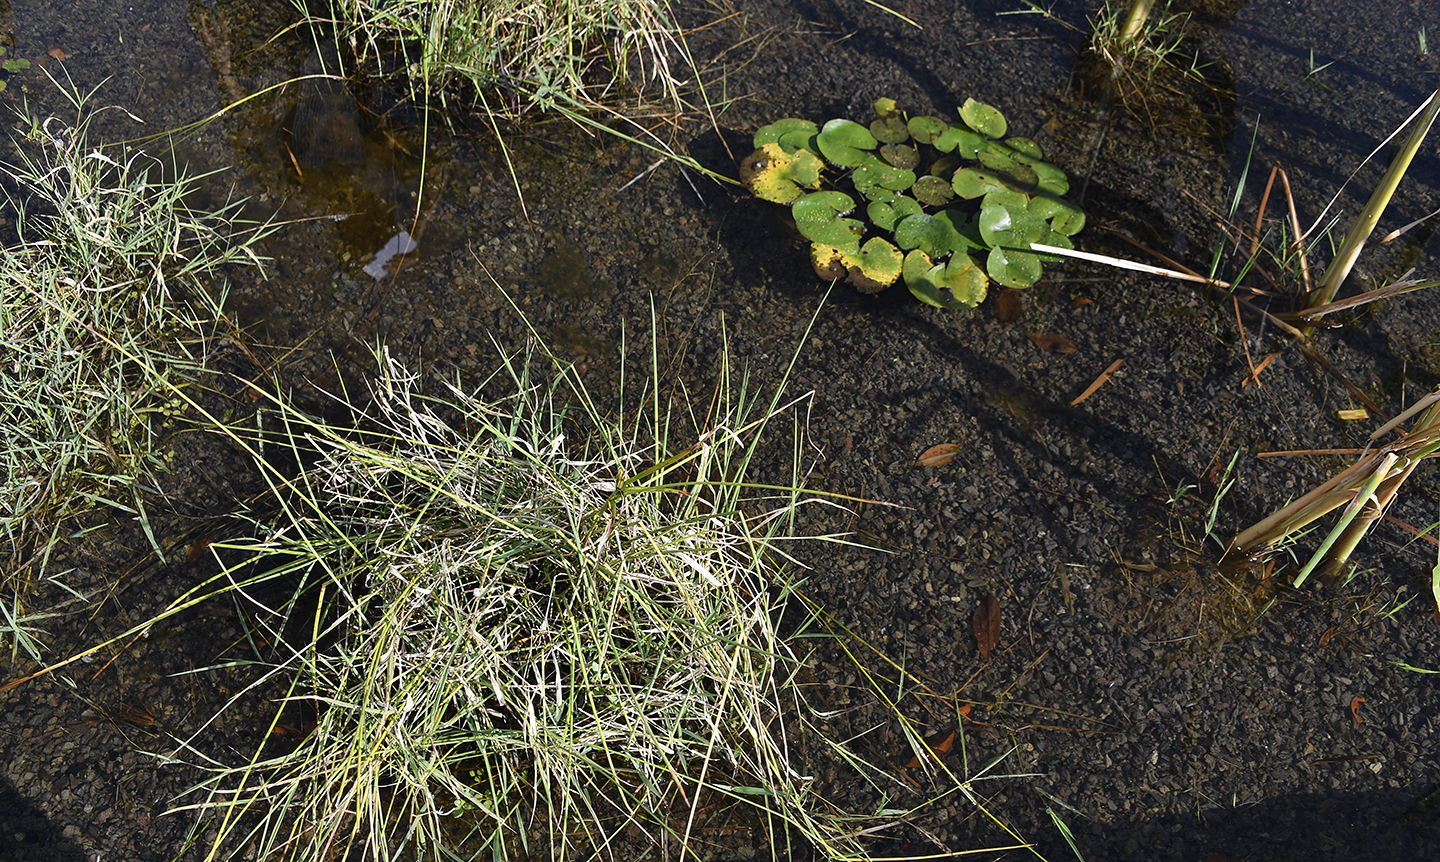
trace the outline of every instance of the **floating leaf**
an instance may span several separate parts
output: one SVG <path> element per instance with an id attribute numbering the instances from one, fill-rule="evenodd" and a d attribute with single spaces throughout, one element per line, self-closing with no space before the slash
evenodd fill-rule
<path id="1" fill-rule="evenodd" d="M 864 225 L 856 219 L 840 218 L 841 214 L 853 210 L 855 206 L 853 198 L 840 192 L 820 190 L 797 198 L 791 210 L 797 229 L 804 236 L 813 241 L 838 248 L 845 253 L 858 253 L 860 237 L 863 233 Z"/>
<path id="2" fill-rule="evenodd" d="M 896 217 L 893 206 L 886 202 L 872 201 L 866 208 L 867 218 L 878 228 L 885 231 L 893 231 L 896 221 Z"/>
<path id="3" fill-rule="evenodd" d="M 982 659 L 989 661 L 991 653 L 999 644 L 1001 625 L 1001 609 L 998 601 L 992 594 L 985 594 L 976 609 L 973 620 L 974 632 Z"/>
<path id="4" fill-rule="evenodd" d="M 910 118 L 907 125 L 910 134 L 915 141 L 921 144 L 930 144 L 951 127 L 947 122 L 940 118 L 928 116 Z"/>
<path id="5" fill-rule="evenodd" d="M 904 259 L 899 250 L 886 240 L 876 237 L 869 240 L 856 253 L 817 242 L 812 248 L 812 263 L 820 277 L 832 281 L 847 276 L 852 284 L 863 293 L 876 293 L 894 284 L 901 274 Z"/>
<path id="6" fill-rule="evenodd" d="M 1007 127 L 1006 119 L 998 109 L 970 98 L 959 109 L 960 116 L 967 125 L 976 132 L 988 138 L 997 139 L 1004 137 Z"/>
<path id="7" fill-rule="evenodd" d="M 1055 354 L 1066 354 L 1075 352 L 1078 348 L 1076 344 L 1063 336 L 1052 333 L 1027 333 L 1027 337 L 1038 347 L 1047 352 Z"/>
<path id="8" fill-rule="evenodd" d="M 797 199 L 802 193 L 802 188 L 819 188 L 820 174 L 824 166 L 822 161 L 812 153 L 804 149 L 788 154 L 777 142 L 764 145 L 741 162 L 739 168 L 741 180 L 752 193 L 765 200 L 780 203 L 788 203 Z"/>
<path id="9" fill-rule="evenodd" d="M 899 143 L 909 140 L 910 136 L 905 120 L 896 114 L 871 121 L 869 128 L 871 135 L 879 142 L 892 144 Z"/>
<path id="10" fill-rule="evenodd" d="M 1005 144 L 1018 153 L 1030 159 L 1043 161 L 1043 152 L 1038 144 L 1032 139 L 1021 137 L 1013 137 L 1006 140 Z"/>
<path id="11" fill-rule="evenodd" d="M 873 105 L 874 110 L 877 116 L 884 118 L 897 114 L 898 110 L 898 103 L 893 99 L 886 97 L 881 97 L 876 99 Z"/>
<path id="12" fill-rule="evenodd" d="M 930 447 L 921 454 L 917 460 L 916 466 L 927 467 L 939 467 L 947 464 L 954 459 L 961 448 L 960 444 L 948 443 L 942 443 Z"/>
<path id="13" fill-rule="evenodd" d="M 851 175 L 851 179 L 857 191 L 868 196 L 875 187 L 890 191 L 902 191 L 911 187 L 917 178 L 911 170 L 898 168 L 885 163 L 872 154 L 866 154 L 863 160 Z"/>
<path id="14" fill-rule="evenodd" d="M 819 132 L 817 142 L 821 152 L 827 160 L 840 166 L 852 167 L 860 165 L 868 155 L 865 151 L 874 149 L 877 145 L 876 139 L 866 128 L 853 121 L 845 119 L 831 119 Z"/>
<path id="15" fill-rule="evenodd" d="M 757 150 L 771 143 L 780 143 L 784 137 L 797 132 L 807 136 L 813 136 L 818 132 L 818 128 L 814 122 L 798 118 L 786 118 L 762 127 L 757 131 L 754 137 L 754 145 Z"/>
<path id="16" fill-rule="evenodd" d="M 985 139 L 971 130 L 961 127 L 951 127 L 934 140 L 933 145 L 937 150 L 947 153 L 953 152 L 961 158 L 973 160 L 985 145 Z"/>
<path id="17" fill-rule="evenodd" d="M 1038 256 L 1032 253 L 998 246 L 992 248 L 986 259 L 986 271 L 990 277 L 1005 286 L 1018 289 L 1029 287 L 1039 280 L 1042 273 L 1042 267 Z"/>
<path id="18" fill-rule="evenodd" d="M 913 147 L 902 144 L 892 143 L 886 143 L 880 149 L 881 158 L 891 166 L 905 170 L 912 170 L 919 165 L 919 155 L 917 150 Z"/>
<path id="19" fill-rule="evenodd" d="M 1028 250 L 1031 244 L 1043 238 L 1049 229 L 1042 218 L 1031 213 L 1025 208 L 1011 204 L 995 204 L 988 202 L 982 207 L 978 223 L 980 234 L 984 241 L 992 247 L 999 246 L 1020 250 Z"/>
<path id="20" fill-rule="evenodd" d="M 1085 216 L 1082 210 L 1070 202 L 1043 193 L 1032 199 L 1027 208 L 1032 214 L 1050 221 L 1051 230 L 1061 235 L 1072 236 L 1084 228 Z"/>
<path id="21" fill-rule="evenodd" d="M 931 175 L 918 178 L 912 188 L 912 192 L 917 200 L 928 206 L 943 206 L 956 196 L 950 182 L 940 177 Z"/>
<path id="22" fill-rule="evenodd" d="M 983 301 L 987 292 L 989 279 L 967 254 L 955 253 L 948 262 L 936 264 L 922 251 L 917 249 L 906 254 L 903 271 L 907 287 L 916 298 L 927 304 L 945 309 L 973 308 Z"/>

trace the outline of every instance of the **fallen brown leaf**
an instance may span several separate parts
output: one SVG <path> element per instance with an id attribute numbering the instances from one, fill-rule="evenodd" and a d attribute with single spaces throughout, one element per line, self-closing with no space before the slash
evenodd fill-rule
<path id="1" fill-rule="evenodd" d="M 1076 344 L 1063 336 L 1051 333 L 1027 333 L 1027 337 L 1039 348 L 1048 352 L 1056 354 L 1066 354 L 1074 352 L 1078 349 Z"/>
<path id="2" fill-rule="evenodd" d="M 1003 323 L 1008 324 L 1014 323 L 1020 318 L 1023 308 L 1020 292 L 1012 288 L 1004 288 L 996 297 L 995 313 L 998 320 Z"/>
<path id="3" fill-rule="evenodd" d="M 956 455 L 961 448 L 959 444 L 945 443 L 932 446 L 923 452 L 917 460 L 916 466 L 929 467 L 939 467 L 949 463 Z"/>
<path id="4" fill-rule="evenodd" d="M 945 756 L 952 746 L 957 732 L 955 728 L 946 733 L 935 737 L 925 743 L 937 759 Z M 917 754 L 906 764 L 906 768 L 918 768 L 923 764 Z"/>
<path id="5" fill-rule="evenodd" d="M 1001 624 L 1001 609 L 998 601 L 992 594 L 986 594 L 975 610 L 973 625 L 978 647 L 983 660 L 988 661 L 992 652 L 999 643 Z"/>
<path id="6" fill-rule="evenodd" d="M 57 60 L 62 62 L 66 60 L 66 53 L 58 46 L 48 50 L 48 55 Z"/>

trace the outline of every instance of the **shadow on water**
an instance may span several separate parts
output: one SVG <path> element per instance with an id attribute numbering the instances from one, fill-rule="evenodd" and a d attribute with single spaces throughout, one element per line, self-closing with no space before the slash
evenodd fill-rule
<path id="1" fill-rule="evenodd" d="M 0 862 L 81 862 L 86 857 L 81 848 L 62 836 L 59 828 L 50 822 L 39 806 L 21 796 L 8 781 L 0 776 Z"/>

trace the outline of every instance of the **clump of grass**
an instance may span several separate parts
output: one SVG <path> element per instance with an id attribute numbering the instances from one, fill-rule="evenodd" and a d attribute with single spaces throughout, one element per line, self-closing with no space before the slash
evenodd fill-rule
<path id="1" fill-rule="evenodd" d="M 12 232 L 0 258 L 0 462 L 0 523 L 5 543 L 0 582 L 0 640 L 9 638 L 12 657 L 21 650 L 38 660 L 44 647 L 39 623 L 55 611 L 31 608 L 26 593 L 41 579 L 68 590 L 53 560 L 57 547 L 78 528 L 75 518 L 99 510 L 138 520 L 149 536 L 146 495 L 157 487 L 155 476 L 165 468 L 158 446 L 177 404 L 172 395 L 204 367 L 202 338 L 219 324 L 219 304 L 202 285 L 228 263 L 260 264 L 250 246 L 256 235 L 236 237 L 236 204 L 216 212 L 193 212 L 184 201 L 199 179 L 180 172 L 171 180 L 153 156 L 101 147 L 89 139 L 93 95 L 62 89 L 77 113 L 74 122 L 20 116 L 30 133 L 17 144 L 13 160 L 0 164 L 0 187 Z"/>
<path id="2" fill-rule="evenodd" d="M 679 104 L 681 82 L 673 74 L 672 61 L 689 57 L 667 0 L 479 0 L 372 2 L 365 0 L 332 0 L 332 12 L 342 35 L 349 38 L 363 67 L 370 61 L 387 70 L 398 66 L 424 91 L 441 97 L 452 84 L 463 80 L 477 93 L 502 93 L 503 98 L 486 104 L 491 111 L 519 113 L 528 108 L 569 109 L 612 101 L 623 84 L 656 84 L 664 100 Z"/>
<path id="3" fill-rule="evenodd" d="M 723 374 L 709 417 L 687 417 L 703 434 L 677 442 L 688 403 L 670 403 L 652 378 L 633 421 L 604 416 L 575 371 L 555 363 L 552 380 L 540 380 L 530 356 L 509 359 L 489 385 L 515 393 L 496 400 L 455 383 L 439 399 L 421 395 L 416 378 L 382 350 L 379 377 L 365 402 L 341 392 L 335 407 L 360 419 L 341 428 L 275 400 L 264 432 L 234 430 L 260 457 L 279 509 L 253 539 L 215 544 L 242 592 L 257 602 L 282 582 L 285 597 L 257 616 L 252 641 L 278 650 L 258 686 L 280 684 L 288 692 L 266 731 L 270 742 L 241 767 L 210 763 L 211 775 L 197 787 L 213 856 L 235 841 L 247 841 L 266 859 L 585 858 L 624 839 L 695 857 L 704 826 L 718 821 L 738 825 L 785 859 L 804 845 L 831 859 L 858 854 L 858 828 L 814 793 L 803 753 L 817 735 L 795 679 L 801 663 L 776 628 L 793 586 L 784 569 L 798 491 L 748 484 L 743 476 L 780 403 L 755 397 L 746 380 Z"/>

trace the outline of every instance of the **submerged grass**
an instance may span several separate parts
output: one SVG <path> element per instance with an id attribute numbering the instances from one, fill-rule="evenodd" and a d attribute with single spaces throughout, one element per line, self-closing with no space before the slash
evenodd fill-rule
<path id="1" fill-rule="evenodd" d="M 819 797 L 806 764 L 814 746 L 830 746 L 795 681 L 802 662 L 777 629 L 794 587 L 785 545 L 800 498 L 797 489 L 752 484 L 744 478 L 764 431 L 786 407 L 725 370 L 706 416 L 662 394 L 657 377 L 645 382 L 641 406 L 627 422 L 606 417 L 573 369 L 533 353 L 508 359 L 488 385 L 514 394 L 492 399 L 454 383 L 439 399 L 421 394 L 416 377 L 380 349 L 378 379 L 364 399 L 338 393 L 335 408 L 358 419 L 339 427 L 277 400 L 263 413 L 264 427 L 235 429 L 269 478 L 278 512 L 257 522 L 255 538 L 213 545 L 240 591 L 258 609 L 251 641 L 274 649 L 254 692 L 279 684 L 287 693 L 265 733 L 270 742 L 240 767 L 210 762 L 196 803 L 213 859 L 238 843 L 256 847 L 264 859 L 582 858 L 627 841 L 698 859 L 702 835 L 714 823 L 737 825 L 778 859 L 812 851 L 831 859 L 859 856 L 862 823 Z M 187 741 L 176 754 L 195 761 L 200 749 Z"/>
<path id="2" fill-rule="evenodd" d="M 147 500 L 165 467 L 157 447 L 178 404 L 172 395 L 204 367 L 204 337 L 219 325 L 219 304 L 202 285 L 228 263 L 260 265 L 251 245 L 260 231 L 237 235 L 236 203 L 215 212 L 193 212 L 184 199 L 200 179 L 177 172 L 144 153 L 109 150 L 88 139 L 93 96 L 61 87 L 76 113 L 75 120 L 19 116 L 29 131 L 10 162 L 0 163 L 0 187 L 14 231 L 0 257 L 0 467 L 0 523 L 5 543 L 0 573 L 0 641 L 8 639 L 12 657 L 22 651 L 38 661 L 44 648 L 41 622 L 59 611 L 32 607 L 26 593 L 42 579 L 68 591 L 54 560 L 58 548 L 77 531 L 105 523 L 103 518 L 79 518 L 99 512 L 138 521 L 159 552 L 148 523 Z"/>

